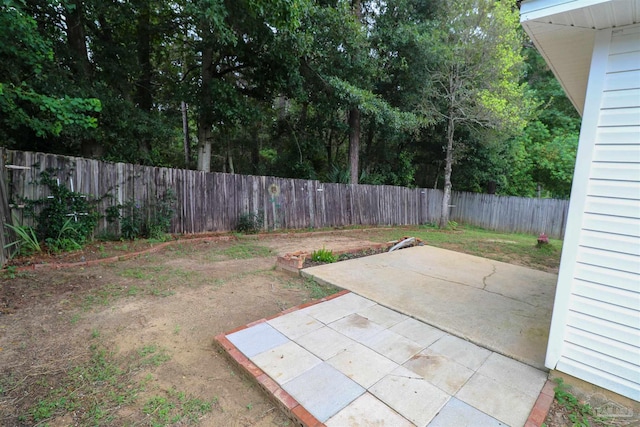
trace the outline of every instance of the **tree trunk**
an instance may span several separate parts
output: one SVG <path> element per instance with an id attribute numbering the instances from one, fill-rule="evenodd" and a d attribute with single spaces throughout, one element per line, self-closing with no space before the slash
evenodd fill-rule
<path id="1" fill-rule="evenodd" d="M 211 172 L 211 128 L 199 121 L 198 132 L 198 170 L 207 172 Z"/>
<path id="2" fill-rule="evenodd" d="M 453 148 L 455 125 L 453 118 L 453 112 L 449 110 L 449 115 L 447 127 L 447 144 L 444 175 L 444 190 L 442 202 L 442 212 L 439 224 L 440 228 L 446 228 L 449 222 L 449 207 L 451 195 L 451 190 L 452 186 L 451 182 L 451 178 L 453 159 Z"/>
<path id="3" fill-rule="evenodd" d="M 350 180 L 350 184 L 358 184 L 359 170 L 360 132 L 361 134 L 360 123 L 360 112 L 358 108 L 352 108 L 349 112 L 348 122 L 349 128 L 349 158 Z M 361 0 L 352 0 L 352 10 L 359 23 L 361 22 L 362 14 Z"/>
<path id="4" fill-rule="evenodd" d="M 210 95 L 210 87 L 213 76 L 212 68 L 213 50 L 211 47 L 204 47 L 202 53 L 202 79 L 201 107 L 198 122 L 198 170 L 209 172 L 211 171 L 211 149 L 212 129 L 213 123 L 207 107 L 209 104 L 208 99 Z"/>
<path id="5" fill-rule="evenodd" d="M 149 0 L 141 2 L 137 24 L 137 38 L 136 42 L 138 65 L 140 68 L 140 73 L 136 82 L 135 101 L 138 108 L 145 112 L 150 112 L 153 107 L 152 84 L 151 45 L 151 16 Z M 146 163 L 150 157 L 151 149 L 151 141 L 147 138 L 143 138 L 138 142 L 141 162 Z"/>
<path id="6" fill-rule="evenodd" d="M 188 118 L 188 106 L 186 102 L 182 100 L 181 105 L 183 132 L 184 158 L 185 162 L 184 163 L 186 169 L 190 169 L 190 160 L 191 156 L 190 143 L 189 133 Z"/>
<path id="7" fill-rule="evenodd" d="M 83 5 L 81 0 L 73 0 L 70 4 L 71 8 L 65 8 L 66 32 L 68 46 L 73 56 L 75 69 L 81 79 L 88 78 L 90 70 L 83 18 Z"/>
<path id="8" fill-rule="evenodd" d="M 360 133 L 360 112 L 358 108 L 354 108 L 349 111 L 349 116 L 348 120 L 349 124 L 349 154 L 350 176 L 350 184 L 358 184 L 359 168 Z"/>

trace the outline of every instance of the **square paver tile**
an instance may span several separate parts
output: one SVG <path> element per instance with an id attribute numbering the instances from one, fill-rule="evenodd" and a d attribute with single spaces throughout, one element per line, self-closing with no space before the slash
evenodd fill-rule
<path id="1" fill-rule="evenodd" d="M 370 387 L 387 374 L 396 369 L 399 365 L 387 358 L 379 354 L 363 345 L 357 343 L 327 361 L 331 365 L 362 386 L 366 388 Z"/>
<path id="2" fill-rule="evenodd" d="M 475 372 L 442 355 L 431 351 L 428 349 L 409 359 L 403 366 L 420 375 L 425 379 L 449 394 L 454 395 L 469 379 Z"/>
<path id="3" fill-rule="evenodd" d="M 361 310 L 376 304 L 376 303 L 353 293 L 349 293 L 326 302 L 321 303 L 305 308 L 300 311 L 315 318 L 325 324 L 330 323 Z"/>
<path id="4" fill-rule="evenodd" d="M 414 425 L 396 412 L 389 408 L 387 405 L 368 393 L 365 393 L 331 418 L 325 423 L 327 427 L 380 427 L 384 426 L 403 427 L 413 427 Z"/>
<path id="5" fill-rule="evenodd" d="M 384 330 L 384 328 L 377 324 L 357 314 L 352 314 L 329 324 L 328 326 L 333 329 L 354 340 L 361 342 Z"/>
<path id="6" fill-rule="evenodd" d="M 428 347 L 431 351 L 443 355 L 472 370 L 476 371 L 489 356 L 492 352 L 460 338 L 449 335 L 445 335 Z"/>
<path id="7" fill-rule="evenodd" d="M 496 381 L 479 373 L 475 373 L 471 378 L 461 389 L 455 396 L 457 398 L 487 414 L 510 426 L 517 427 L 524 425 L 537 398 L 526 394 L 509 386 L 503 382 Z"/>
<path id="8" fill-rule="evenodd" d="M 372 387 L 368 391 L 384 402 L 401 415 L 418 426 L 423 427 L 429 423 L 446 403 L 450 397 L 449 395 L 423 379 L 396 375 L 393 373 L 386 376 Z"/>
<path id="9" fill-rule="evenodd" d="M 293 342 L 289 342 L 259 354 L 250 359 L 274 380 L 280 384 L 284 383 L 323 362 L 310 352 Z"/>
<path id="10" fill-rule="evenodd" d="M 421 351 L 423 347 L 416 343 L 401 335 L 389 330 L 384 330 L 362 341 L 363 344 L 399 364 L 403 363 Z"/>
<path id="11" fill-rule="evenodd" d="M 399 323 L 404 320 L 408 319 L 408 316 L 402 314 L 378 304 L 361 310 L 357 313 L 371 321 L 385 328 L 391 327 Z"/>
<path id="12" fill-rule="evenodd" d="M 365 389 L 331 366 L 326 363 L 321 363 L 308 371 L 286 383 L 281 387 L 294 398 L 308 411 L 321 422 L 324 422 L 348 405 L 365 392 Z"/>
<path id="13" fill-rule="evenodd" d="M 249 328 L 227 335 L 227 339 L 233 343 L 243 354 L 250 358 L 258 354 L 283 344 L 289 342 L 288 338 L 266 323 L 260 323 Z"/>
<path id="14" fill-rule="evenodd" d="M 494 427 L 505 426 L 505 424 L 469 405 L 455 398 L 451 398 L 435 418 L 429 423 L 429 427 L 480 427 Z"/>
<path id="15" fill-rule="evenodd" d="M 547 375 L 542 371 L 525 364 L 496 353 L 492 353 L 477 372 L 481 374 L 497 381 L 502 382 L 524 393 L 537 398 L 547 379 Z"/>
<path id="16" fill-rule="evenodd" d="M 445 332 L 412 318 L 409 318 L 388 329 L 399 334 L 415 342 L 424 347 L 427 347 L 445 335 Z"/>
<path id="17" fill-rule="evenodd" d="M 296 339 L 296 342 L 323 360 L 326 360 L 345 350 L 357 342 L 330 328 L 325 326 L 324 327 L 313 331 Z"/>
<path id="18" fill-rule="evenodd" d="M 309 316 L 299 311 L 297 311 L 269 320 L 267 323 L 292 340 L 312 331 L 320 328 L 324 326 L 324 324 Z"/>

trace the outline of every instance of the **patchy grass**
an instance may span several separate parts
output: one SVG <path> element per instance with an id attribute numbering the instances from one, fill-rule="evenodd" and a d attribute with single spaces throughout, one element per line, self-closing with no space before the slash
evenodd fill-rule
<path id="1" fill-rule="evenodd" d="M 149 424 L 153 426 L 181 425 L 188 424 L 196 424 L 203 415 L 211 411 L 218 400 L 217 398 L 210 400 L 204 400 L 192 397 L 181 391 L 171 388 L 162 395 L 158 396 L 154 396 L 146 400 L 142 409 L 142 412 L 147 415 Z"/>
<path id="2" fill-rule="evenodd" d="M 306 292 L 309 294 L 310 300 L 314 300 L 323 298 L 336 293 L 341 289 L 331 285 L 325 285 L 317 282 L 311 278 L 297 278 L 288 281 L 285 285 L 285 288 L 294 289 L 298 289 Z"/>
<path id="3" fill-rule="evenodd" d="M 206 253 L 206 258 L 211 261 L 218 261 L 226 259 L 248 259 L 275 256 L 275 253 L 270 248 L 255 244 L 253 241 L 248 240 L 246 241 L 239 241 L 225 247 L 213 247 Z"/>
<path id="4" fill-rule="evenodd" d="M 562 241 L 557 239 L 549 239 L 549 244 L 537 247 L 537 236 L 514 233 L 502 233 L 471 226 L 458 225 L 455 230 L 441 229 L 426 225 L 426 226 L 395 229 L 374 230 L 365 232 L 371 240 L 380 242 L 396 240 L 409 235 L 422 239 L 426 244 L 442 248 L 529 267 L 545 271 L 557 272 L 559 265 L 562 246 Z"/>
<path id="5" fill-rule="evenodd" d="M 157 426 L 182 425 L 196 423 L 202 416 L 211 411 L 218 399 L 202 400 L 172 388 L 150 397 L 144 398 L 147 393 L 147 386 L 154 377 L 149 373 L 143 375 L 145 371 L 156 368 L 171 359 L 167 351 L 154 344 L 146 345 L 128 355 L 119 356 L 98 340 L 100 333 L 95 329 L 91 334 L 91 342 L 88 354 L 83 360 L 76 360 L 66 366 L 48 374 L 30 385 L 30 394 L 39 397 L 28 405 L 18 419 L 23 425 L 56 425 L 60 423 L 78 425 L 120 425 L 121 417 L 120 410 L 126 406 L 139 414 L 137 418 L 145 418 L 145 425 Z M 9 392 L 11 388 L 20 386 L 19 382 L 12 382 L 6 378 L 0 389 L 1 393 Z"/>

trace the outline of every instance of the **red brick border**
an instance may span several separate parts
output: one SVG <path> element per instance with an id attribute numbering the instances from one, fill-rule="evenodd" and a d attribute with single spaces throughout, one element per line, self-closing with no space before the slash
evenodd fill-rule
<path id="1" fill-rule="evenodd" d="M 89 266 L 126 260 L 138 257 L 145 254 L 154 253 L 168 246 L 186 241 L 190 242 L 207 241 L 212 241 L 216 242 L 221 241 L 225 241 L 238 240 L 237 237 L 230 235 L 222 235 L 218 236 L 212 236 L 195 238 L 191 238 L 160 243 L 148 249 L 141 251 L 128 253 L 121 255 L 111 257 L 72 263 L 35 264 L 27 266 L 22 266 L 15 269 L 18 271 L 25 271 L 38 270 L 71 268 L 76 267 Z"/>
<path id="2" fill-rule="evenodd" d="M 545 420 L 548 414 L 555 395 L 554 388 L 555 388 L 554 384 L 551 380 L 547 380 L 539 395 L 524 427 L 541 427 Z"/>
<path id="3" fill-rule="evenodd" d="M 305 260 L 311 253 L 304 251 L 296 251 L 298 252 L 288 253 L 282 256 L 278 256 L 276 262 L 276 268 L 283 271 L 294 273 L 298 275 L 303 267 Z M 376 243 L 348 249 L 333 251 L 334 255 L 339 255 L 347 253 L 358 252 L 376 249 L 390 249 L 396 242 L 387 242 L 385 243 Z"/>
<path id="4" fill-rule="evenodd" d="M 267 318 L 263 318 L 214 337 L 214 342 L 224 353 L 230 360 L 239 365 L 242 372 L 251 380 L 255 381 L 269 396 L 273 402 L 301 427 L 322 427 L 325 425 L 318 420 L 301 405 L 288 393 L 283 389 L 271 378 L 258 367 L 254 364 L 243 354 L 228 340 L 227 335 L 237 332 L 267 321 L 301 309 L 334 299 L 344 295 L 350 293 L 347 289 L 320 299 L 296 306 L 290 308 Z"/>
<path id="5" fill-rule="evenodd" d="M 178 236 L 172 235 L 176 240 L 160 243 L 152 248 L 141 251 L 100 259 L 71 263 L 36 264 L 25 266 L 17 267 L 16 271 L 26 271 L 46 269 L 58 269 L 89 266 L 126 260 L 150 253 L 154 253 L 170 245 L 186 241 L 190 242 L 205 241 L 223 241 L 240 240 L 235 236 L 230 234 L 214 233 L 187 234 Z M 375 231 L 389 227 L 380 227 L 377 228 L 334 230 L 303 232 L 263 233 L 243 237 L 248 238 L 255 237 L 256 240 L 268 238 L 287 238 L 308 237 L 349 232 L 366 231 Z M 288 271 L 298 272 L 302 265 L 296 270 L 283 268 Z M 348 252 L 352 252 L 353 250 L 346 251 L 338 251 L 337 254 Z M 411 228 L 409 227 L 393 227 L 396 228 Z M 368 249 L 368 246 L 358 250 Z"/>

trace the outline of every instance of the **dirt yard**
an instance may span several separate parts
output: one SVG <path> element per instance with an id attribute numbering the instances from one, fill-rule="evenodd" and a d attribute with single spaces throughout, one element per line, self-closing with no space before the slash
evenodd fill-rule
<path id="1" fill-rule="evenodd" d="M 18 259 L 0 273 L 0 426 L 173 426 L 197 424 L 203 426 L 289 426 L 293 424 L 212 345 L 214 336 L 313 299 L 320 298 L 336 291 L 274 269 L 276 256 L 301 250 L 352 250 L 409 234 L 419 236 L 428 244 L 557 273 L 561 241 L 542 249 L 535 248 L 535 237 L 520 235 L 502 235 L 475 229 L 448 232 L 429 229 L 382 228 L 375 230 L 352 230 L 259 237 L 211 236 L 207 239 L 181 240 L 166 245 L 146 241 L 126 242 L 96 242 L 76 253 Z M 58 269 L 19 270 L 19 265 L 67 263 L 102 259 L 99 265 Z M 161 249 L 125 260 L 130 253 Z M 554 410 L 547 421 L 553 423 Z"/>
<path id="2" fill-rule="evenodd" d="M 204 426 L 283 426 L 291 424 L 253 384 L 244 379 L 212 344 L 215 335 L 332 292 L 314 283 L 274 270 L 276 255 L 297 250 L 341 249 L 366 245 L 370 242 L 353 233 L 255 240 L 247 237 L 233 242 L 205 241 L 183 241 L 174 243 L 158 252 L 129 260 L 60 270 L 44 269 L 22 272 L 9 269 L 0 283 L 0 426 L 37 425 L 64 426 L 73 425 L 184 425 L 194 423 Z M 114 247 L 98 249 L 102 257 Z"/>

